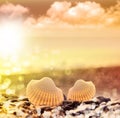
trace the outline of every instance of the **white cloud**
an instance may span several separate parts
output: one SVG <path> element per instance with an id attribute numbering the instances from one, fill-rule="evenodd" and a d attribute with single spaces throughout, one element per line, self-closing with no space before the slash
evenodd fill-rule
<path id="1" fill-rule="evenodd" d="M 65 22 L 72 24 L 90 23 L 91 23 L 95 22 L 93 23 L 100 22 L 101 20 L 101 15 L 104 15 L 105 11 L 98 3 L 92 2 L 86 1 L 88 2 L 79 2 L 74 6 L 72 6 L 72 3 L 68 2 L 57 2 L 53 3 L 53 4 L 49 10 L 47 11 L 47 15 L 51 18 L 55 20 L 58 19 Z"/>
<path id="2" fill-rule="evenodd" d="M 4 4 L 0 6 L 0 17 L 4 19 L 5 18 L 13 19 L 17 18 L 21 18 L 22 17 L 27 13 L 29 12 L 29 9 L 21 5 L 15 5 L 11 3 L 6 3 L 8 4 Z"/>
<path id="3" fill-rule="evenodd" d="M 47 13 L 47 17 L 56 23 L 57 22 L 60 26 L 60 22 L 62 24 L 66 24 L 70 26 L 75 26 L 77 25 L 78 27 L 95 26 L 95 27 L 98 26 L 106 27 L 111 26 L 120 26 L 120 1 L 115 5 L 107 9 L 103 8 L 99 3 L 88 1 L 84 2 L 79 2 L 73 5 L 72 2 L 54 2 L 48 10 Z"/>
<path id="4" fill-rule="evenodd" d="M 47 14 L 49 17 L 54 19 L 55 17 L 57 19 L 62 17 L 64 13 L 68 11 L 71 6 L 71 3 L 69 2 L 64 2 L 66 1 L 62 2 L 54 2 L 51 6 L 49 10 L 48 8 Z"/>

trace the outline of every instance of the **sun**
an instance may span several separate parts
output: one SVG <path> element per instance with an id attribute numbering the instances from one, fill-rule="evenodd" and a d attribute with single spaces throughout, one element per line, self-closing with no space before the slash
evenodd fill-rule
<path id="1" fill-rule="evenodd" d="M 3 24 L 0 26 L 0 54 L 6 55 L 8 55 L 6 56 L 11 55 L 18 52 L 18 51 L 21 47 L 21 43 L 23 35 L 21 26 L 19 25 L 21 24 L 15 23 L 7 23 L 7 22 Z"/>

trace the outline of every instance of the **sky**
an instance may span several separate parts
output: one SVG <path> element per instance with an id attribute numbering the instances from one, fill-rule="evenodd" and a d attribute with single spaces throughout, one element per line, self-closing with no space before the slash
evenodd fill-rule
<path id="1" fill-rule="evenodd" d="M 0 66 L 1 70 L 0 73 L 4 73 L 8 74 L 12 73 L 33 71 L 35 72 L 44 69 L 62 68 L 62 69 L 90 67 L 113 66 L 120 65 L 120 18 L 120 2 L 116 0 L 106 0 L 106 2 L 99 0 L 91 0 L 87 1 L 83 0 L 68 0 L 64 1 L 48 0 L 12 0 L 1 0 L 0 3 Z"/>
<path id="2" fill-rule="evenodd" d="M 0 3 L 1 4 L 8 2 L 16 4 L 20 4 L 31 9 L 31 11 L 32 15 L 37 16 L 41 14 L 43 15 L 45 12 L 46 14 L 46 12 L 49 8 L 52 3 L 56 1 L 56 0 L 1 0 Z M 101 4 L 103 7 L 109 7 L 117 3 L 115 2 L 118 0 L 106 0 L 104 3 L 104 0 L 91 0 L 89 1 L 94 1 Z M 81 1 L 82 2 L 87 1 L 87 0 L 65 0 L 68 1 L 72 1 L 73 2 L 74 1 L 74 3 L 77 2 Z M 63 0 L 57 0 L 59 1 L 65 1 Z"/>

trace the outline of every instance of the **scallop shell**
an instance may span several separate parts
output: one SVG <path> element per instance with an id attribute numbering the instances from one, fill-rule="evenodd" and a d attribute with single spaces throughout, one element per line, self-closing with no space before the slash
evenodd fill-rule
<path id="1" fill-rule="evenodd" d="M 60 104 L 64 99 L 63 95 L 62 90 L 56 87 L 55 84 L 52 79 L 48 78 L 49 77 L 45 77 L 39 80 L 31 80 L 28 84 L 26 90 L 26 95 L 32 104 L 36 105 L 37 106 L 56 106 Z"/>
<path id="2" fill-rule="evenodd" d="M 96 92 L 95 85 L 90 81 L 87 82 L 83 80 L 77 80 L 72 88 L 70 88 L 68 94 L 67 99 L 69 100 L 78 101 L 82 102 L 80 101 L 85 101 L 89 100 L 93 98 Z"/>

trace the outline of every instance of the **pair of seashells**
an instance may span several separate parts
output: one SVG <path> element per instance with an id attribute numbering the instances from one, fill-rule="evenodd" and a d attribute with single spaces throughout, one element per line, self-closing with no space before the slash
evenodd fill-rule
<path id="1" fill-rule="evenodd" d="M 26 90 L 26 95 L 32 104 L 36 105 L 37 106 L 56 106 L 61 104 L 64 99 L 63 93 L 62 90 L 57 87 L 56 86 L 52 79 L 47 77 L 45 77 L 39 80 L 31 80 L 28 84 Z M 96 90 L 94 84 L 90 81 L 91 82 L 86 82 L 83 80 L 77 80 L 72 88 L 70 88 L 68 93 L 67 98 L 68 100 L 77 101 L 86 101 L 92 99 L 94 97 Z"/>

